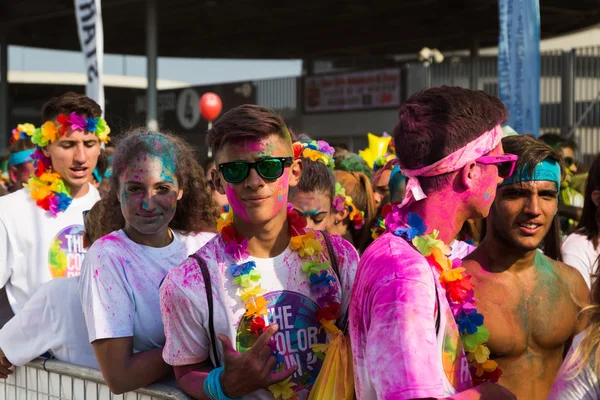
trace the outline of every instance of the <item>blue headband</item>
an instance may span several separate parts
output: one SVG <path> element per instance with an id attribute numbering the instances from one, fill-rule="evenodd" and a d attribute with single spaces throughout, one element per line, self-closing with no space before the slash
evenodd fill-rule
<path id="1" fill-rule="evenodd" d="M 520 171 L 515 171 L 511 177 L 504 179 L 503 183 L 498 186 L 503 186 L 513 184 L 518 182 L 539 181 L 548 181 L 555 182 L 557 190 L 560 190 L 561 174 L 560 166 L 556 161 L 547 158 L 540 163 L 536 165 L 532 175 L 528 167 L 527 167 Z"/>
<path id="2" fill-rule="evenodd" d="M 93 172 L 93 176 L 99 184 L 100 183 L 102 182 L 102 178 L 99 172 L 98 168 L 95 168 Z"/>
<path id="3" fill-rule="evenodd" d="M 10 154 L 9 159 L 9 166 L 14 166 L 22 164 L 28 162 L 32 161 L 31 155 L 35 150 L 36 149 L 31 149 L 29 150 L 25 150 L 17 152 Z"/>

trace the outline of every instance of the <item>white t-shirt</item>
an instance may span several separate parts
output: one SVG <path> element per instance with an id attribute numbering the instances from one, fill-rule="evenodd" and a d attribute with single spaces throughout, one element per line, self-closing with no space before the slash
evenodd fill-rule
<path id="1" fill-rule="evenodd" d="M 575 232 L 567 236 L 562 245 L 562 253 L 564 263 L 573 267 L 581 273 L 589 287 L 591 288 L 592 280 L 592 275 L 594 274 L 597 267 L 597 260 L 599 256 L 599 249 L 593 247 L 593 243 L 584 235 Z"/>
<path id="2" fill-rule="evenodd" d="M 256 264 L 256 270 L 261 273 L 260 284 L 265 291 L 264 297 L 268 303 L 268 324 L 278 323 L 280 329 L 274 336 L 275 343 L 287 366 L 299 365 L 298 372 L 291 378 L 299 400 L 306 399 L 322 363 L 311 349 L 312 344 L 326 342 L 326 334 L 315 318 L 315 312 L 321 309 L 317 302 L 318 293 L 312 291 L 307 275 L 302 271 L 302 264 L 306 261 L 288 247 L 284 252 L 274 258 L 264 259 L 250 257 Z M 161 310 L 165 327 L 166 342 L 163 352 L 163 358 L 169 365 L 178 366 L 199 363 L 213 357 L 209 333 L 207 297 L 202 274 L 195 260 L 188 259 L 170 272 L 161 287 Z M 215 334 L 226 334 L 240 353 L 246 351 L 257 337 L 249 331 L 249 319 L 243 318 L 246 307 L 238 295 L 238 288 L 227 268 L 236 261 L 225 253 L 225 245 L 222 236 L 218 235 L 197 253 L 206 263 L 210 273 L 212 284 Z M 329 236 L 341 276 L 333 282 L 336 301 L 340 302 L 342 319 L 346 315 L 352 286 L 358 262 L 358 254 L 352 245 L 338 236 Z M 270 391 L 260 390 L 243 397 L 244 400 L 274 399 Z M 320 233 L 316 233 L 323 246 L 322 260 L 329 260 L 326 246 Z M 220 365 L 224 365 L 222 350 L 218 341 L 218 354 Z M 330 267 L 330 275 L 336 275 Z"/>
<path id="3" fill-rule="evenodd" d="M 185 235 L 174 231 L 174 239 L 168 246 L 157 248 L 137 244 L 126 235 L 122 229 L 97 240 L 90 248 L 83 264 L 80 283 L 80 296 L 88 332 L 90 342 L 100 339 L 112 338 L 133 337 L 134 350 L 139 352 L 162 347 L 165 341 L 163 325 L 160 312 L 159 285 L 169 271 L 198 249 L 215 235 L 211 233 L 200 233 L 196 235 Z"/>
<path id="4" fill-rule="evenodd" d="M 420 398 L 437 398 L 451 396 L 472 387 L 472 379 L 458 329 L 437 272 L 420 253 L 401 237 L 386 233 L 372 243 L 362 256 L 355 282 L 350 310 L 350 334 L 353 354 L 355 387 L 357 398 L 363 400 L 394 400 Z M 473 247 L 464 246 L 464 242 L 453 242 L 451 259 L 456 258 L 454 252 L 466 256 Z M 436 333 L 435 325 L 438 312 L 440 317 L 439 329 Z"/>
<path id="5" fill-rule="evenodd" d="M 571 380 L 571 373 L 564 368 L 571 359 L 575 350 L 579 345 L 583 336 L 584 331 L 574 338 L 572 346 L 563 364 L 558 373 L 547 399 L 550 400 L 596 400 L 600 399 L 600 385 L 598 378 L 589 364 L 584 368 L 582 372 Z"/>
<path id="6" fill-rule="evenodd" d="M 82 212 L 91 208 L 100 198 L 97 189 L 90 185 L 88 193 L 84 196 L 73 200 L 67 210 L 55 216 L 39 207 L 31 197 L 29 190 L 25 188 L 0 198 L 0 287 L 6 286 L 10 306 L 16 315 L 41 285 L 53 279 L 79 275 L 83 259 L 86 252 L 83 246 L 84 229 Z"/>
<path id="7" fill-rule="evenodd" d="M 47 352 L 49 352 L 59 360 L 78 365 L 97 369 L 98 366 L 94 352 L 87 338 L 87 332 L 78 292 L 79 277 L 71 277 L 51 280 L 40 287 L 38 291 L 25 304 L 20 312 L 7 323 L 0 331 L 0 347 L 10 362 L 19 366 L 23 365 Z"/>

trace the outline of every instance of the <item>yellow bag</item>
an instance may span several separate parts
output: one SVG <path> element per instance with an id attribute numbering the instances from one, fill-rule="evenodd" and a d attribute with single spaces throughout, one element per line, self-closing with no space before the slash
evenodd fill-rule
<path id="1" fill-rule="evenodd" d="M 354 393 L 354 385 L 352 355 L 349 338 L 331 322 L 324 324 L 326 331 L 332 335 L 332 339 L 328 345 L 322 367 L 316 380 L 311 390 L 308 400 L 352 400 L 355 398 Z"/>

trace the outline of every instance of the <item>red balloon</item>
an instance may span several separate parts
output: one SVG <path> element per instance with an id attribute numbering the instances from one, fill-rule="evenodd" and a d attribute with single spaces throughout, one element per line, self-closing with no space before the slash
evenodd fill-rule
<path id="1" fill-rule="evenodd" d="M 206 120 L 211 121 L 215 120 L 218 117 L 222 110 L 222 102 L 220 98 L 217 94 L 211 92 L 207 92 L 201 97 L 199 105 L 200 111 L 202 115 Z"/>

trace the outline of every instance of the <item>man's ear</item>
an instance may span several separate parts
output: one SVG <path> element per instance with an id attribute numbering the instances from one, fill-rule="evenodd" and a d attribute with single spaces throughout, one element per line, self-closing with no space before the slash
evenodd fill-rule
<path id="1" fill-rule="evenodd" d="M 9 173 L 10 181 L 14 183 L 17 181 L 17 167 L 13 165 L 9 169 Z"/>
<path id="2" fill-rule="evenodd" d="M 225 185 L 224 181 L 221 176 L 216 169 L 212 169 L 214 170 L 211 170 L 211 181 L 212 181 L 215 188 L 221 195 L 225 195 L 226 193 L 224 183 Z"/>
<path id="3" fill-rule="evenodd" d="M 52 144 L 53 143 L 49 143 L 47 146 L 41 147 L 41 149 L 43 153 L 45 156 L 50 158 L 50 151 L 49 153 L 48 149 Z"/>
<path id="4" fill-rule="evenodd" d="M 475 185 L 476 169 L 476 162 L 472 161 L 474 162 L 469 163 L 462 168 L 459 173 L 461 184 L 467 189 L 471 189 Z"/>
<path id="5" fill-rule="evenodd" d="M 290 168 L 290 175 L 288 181 L 288 185 L 291 187 L 297 186 L 301 177 L 303 169 L 302 159 L 297 159 L 295 160 L 294 160 Z"/>
<path id="6" fill-rule="evenodd" d="M 594 190 L 591 195 L 591 198 L 594 204 L 598 207 L 600 203 L 600 190 Z"/>

